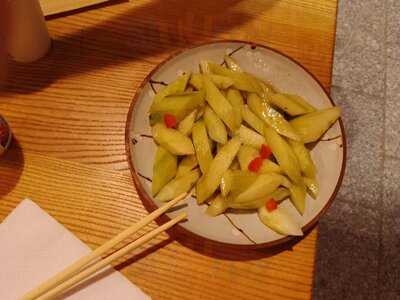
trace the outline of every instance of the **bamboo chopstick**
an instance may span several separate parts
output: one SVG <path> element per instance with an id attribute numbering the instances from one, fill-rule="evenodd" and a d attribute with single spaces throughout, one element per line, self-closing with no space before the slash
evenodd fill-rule
<path id="1" fill-rule="evenodd" d="M 24 295 L 20 300 L 33 300 L 45 293 L 63 281 L 64 281 L 75 274 L 83 268 L 83 267 L 102 255 L 116 245 L 145 226 L 164 213 L 170 208 L 190 194 L 185 192 L 156 210 L 154 211 L 138 222 L 132 225 L 107 242 L 100 246 L 88 255 L 81 258 L 66 268 L 35 288 Z"/>
<path id="2" fill-rule="evenodd" d="M 166 223 L 125 246 L 116 252 L 86 269 L 63 282 L 45 294 L 36 299 L 39 300 L 46 300 L 51 299 L 55 296 L 71 287 L 77 283 L 85 279 L 91 275 L 102 269 L 108 265 L 112 262 L 117 259 L 145 243 L 159 234 L 163 232 L 173 226 L 187 217 L 187 213 L 182 211 L 178 216 Z"/>

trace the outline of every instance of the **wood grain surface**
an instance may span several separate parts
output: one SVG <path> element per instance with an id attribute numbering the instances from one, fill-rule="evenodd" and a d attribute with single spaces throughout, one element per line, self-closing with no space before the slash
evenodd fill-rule
<path id="1" fill-rule="evenodd" d="M 336 0 L 283 0 L 279 1 L 247 0 L 196 1 L 170 0 L 137 1 L 98 8 L 49 20 L 48 25 L 53 41 L 52 49 L 46 57 L 35 63 L 27 65 L 9 62 L 8 78 L 0 93 L 0 112 L 9 122 L 16 137 L 10 152 L 0 159 L 0 221 L 25 197 L 30 197 L 91 247 L 95 247 L 146 214 L 134 188 L 125 155 L 124 132 L 127 112 L 136 89 L 151 69 L 176 50 L 199 43 L 226 38 L 248 40 L 264 44 L 284 52 L 301 63 L 320 80 L 328 91 L 330 86 L 336 11 Z M 117 263 L 117 268 L 155 299 L 310 299 L 313 275 L 316 229 L 289 250 L 236 252 L 228 250 L 215 249 L 207 245 L 193 245 L 186 247 L 166 235 L 154 241 L 146 248 L 133 254 L 130 259 Z"/>

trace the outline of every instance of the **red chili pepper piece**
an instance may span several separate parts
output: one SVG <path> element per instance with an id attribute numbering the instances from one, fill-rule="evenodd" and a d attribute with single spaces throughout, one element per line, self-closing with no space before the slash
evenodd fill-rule
<path id="1" fill-rule="evenodd" d="M 255 158 L 249 163 L 248 168 L 249 171 L 257 173 L 259 170 L 262 164 L 263 160 L 261 157 L 256 157 L 258 158 Z"/>
<path id="2" fill-rule="evenodd" d="M 277 209 L 278 206 L 276 201 L 272 198 L 270 199 L 266 202 L 266 209 L 270 212 L 271 212 L 276 209 Z"/>
<path id="3" fill-rule="evenodd" d="M 177 124 L 177 121 L 174 115 L 167 113 L 164 116 L 164 122 L 167 128 L 175 128 Z"/>
<path id="4" fill-rule="evenodd" d="M 272 152 L 269 146 L 268 146 L 264 144 L 261 145 L 260 153 L 260 157 L 264 158 L 262 159 L 267 159 L 271 156 Z"/>

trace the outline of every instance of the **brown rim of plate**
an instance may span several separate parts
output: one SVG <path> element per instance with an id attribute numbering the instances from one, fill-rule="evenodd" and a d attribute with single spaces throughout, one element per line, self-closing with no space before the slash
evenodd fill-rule
<path id="1" fill-rule="evenodd" d="M 125 131 L 125 142 L 127 159 L 134 183 L 140 198 L 144 206 L 148 212 L 152 212 L 158 208 L 149 195 L 146 193 L 141 184 L 138 176 L 133 165 L 132 159 L 130 154 L 132 145 L 130 139 L 130 130 L 133 111 L 138 98 L 143 88 L 150 80 L 156 71 L 167 62 L 184 52 L 195 48 L 211 44 L 220 43 L 241 43 L 247 45 L 263 48 L 272 51 L 285 57 L 296 64 L 305 71 L 316 81 L 330 101 L 334 107 L 335 103 L 325 90 L 319 80 L 309 71 L 298 62 L 280 51 L 261 44 L 239 40 L 217 40 L 215 41 L 202 43 L 194 46 L 176 51 L 161 62 L 147 75 L 136 92 L 131 103 L 128 113 Z M 340 127 L 342 140 L 343 158 L 340 174 L 334 190 L 327 203 L 317 215 L 312 220 L 302 227 L 304 233 L 303 237 L 287 236 L 274 241 L 263 243 L 250 245 L 232 244 L 213 240 L 194 233 L 177 224 L 167 232 L 185 245 L 185 240 L 189 239 L 195 242 L 206 242 L 219 247 L 227 247 L 239 250 L 260 249 L 271 248 L 289 242 L 295 242 L 300 241 L 316 224 L 321 217 L 332 204 L 337 194 L 342 183 L 345 172 L 347 149 L 345 132 L 343 123 L 341 117 L 338 119 Z M 165 213 L 156 220 L 159 225 L 163 224 L 171 220 Z"/>
<path id="2" fill-rule="evenodd" d="M 5 141 L 4 145 L 0 145 L 4 148 L 4 152 L 9 149 L 12 139 L 12 132 L 10 127 L 8 123 L 4 117 L 0 116 L 0 119 L 4 122 L 8 129 L 8 134 L 6 142 Z"/>

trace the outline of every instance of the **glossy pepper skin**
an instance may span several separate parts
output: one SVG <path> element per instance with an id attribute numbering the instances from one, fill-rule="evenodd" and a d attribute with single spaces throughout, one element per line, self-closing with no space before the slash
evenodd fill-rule
<path id="1" fill-rule="evenodd" d="M 167 113 L 164 116 L 164 122 L 166 127 L 169 128 L 175 128 L 177 124 L 177 121 L 174 115 Z"/>
<path id="2" fill-rule="evenodd" d="M 271 198 L 271 199 L 268 200 L 265 205 L 267 210 L 270 212 L 275 211 L 273 210 L 277 209 L 278 206 L 276 201 L 275 200 Z"/>
<path id="3" fill-rule="evenodd" d="M 260 157 L 264 159 L 268 159 L 271 156 L 272 152 L 272 151 L 267 145 L 263 144 L 261 146 L 260 153 Z"/>
<path id="4" fill-rule="evenodd" d="M 249 171 L 256 173 L 258 172 L 262 165 L 263 159 L 262 157 L 259 157 L 255 158 L 249 163 L 248 168 Z"/>

